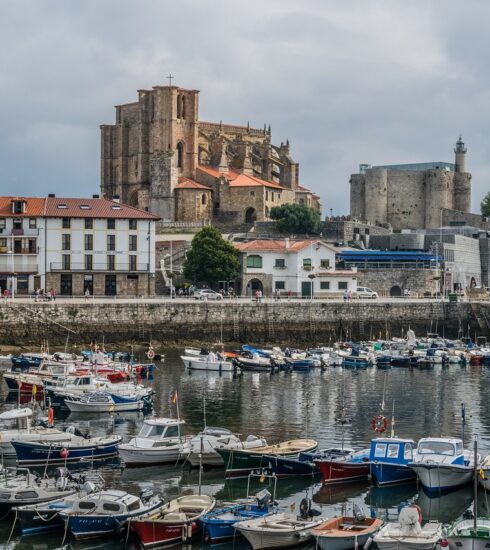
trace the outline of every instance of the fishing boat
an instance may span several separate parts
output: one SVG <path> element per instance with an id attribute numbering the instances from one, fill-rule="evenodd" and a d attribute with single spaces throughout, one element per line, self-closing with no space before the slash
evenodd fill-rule
<path id="1" fill-rule="evenodd" d="M 3 516 L 9 512 L 12 508 L 21 505 L 25 505 L 51 501 L 76 493 L 79 487 L 79 482 L 74 478 L 63 468 L 59 468 L 54 478 L 41 478 L 37 475 L 29 472 L 28 470 L 21 470 L 20 475 L 10 476 L 5 472 L 3 472 L 4 480 L 0 480 L 0 514 Z"/>
<path id="2" fill-rule="evenodd" d="M 355 548 L 363 547 L 371 536 L 382 526 L 383 521 L 377 518 L 369 518 L 365 516 L 357 505 L 354 505 L 354 512 L 353 516 L 339 516 L 325 521 L 311 531 L 317 542 L 317 547 L 323 550 L 348 550 Z"/>
<path id="3" fill-rule="evenodd" d="M 105 392 L 94 392 L 76 396 L 70 396 L 66 395 L 64 399 L 66 405 L 71 412 L 84 413 L 102 413 L 107 412 L 111 413 L 118 412 L 139 411 L 146 409 L 151 408 L 151 398 L 147 397 L 141 397 L 137 395 L 127 396 L 121 396 L 113 393 Z"/>
<path id="4" fill-rule="evenodd" d="M 95 472 L 85 472 L 77 477 L 79 484 L 77 492 L 54 500 L 32 504 L 19 506 L 16 505 L 13 509 L 20 524 L 22 535 L 31 535 L 52 530 L 61 529 L 65 526 L 59 512 L 72 508 L 75 501 L 79 499 L 104 488 L 104 480 Z"/>
<path id="5" fill-rule="evenodd" d="M 162 499 L 158 496 L 149 493 L 140 497 L 120 490 L 102 490 L 74 500 L 70 508 L 61 511 L 59 515 L 65 523 L 67 531 L 77 540 L 84 540 L 115 535 L 123 535 L 129 523 L 144 515 L 153 513 L 162 506 Z"/>
<path id="6" fill-rule="evenodd" d="M 369 460 L 371 465 L 371 474 L 378 485 L 384 485 L 400 483 L 415 480 L 417 475 L 409 465 L 413 460 L 415 442 L 411 439 L 404 439 L 393 437 L 381 437 L 372 439 L 371 443 Z"/>
<path id="7" fill-rule="evenodd" d="M 72 463 L 83 461 L 92 461 L 110 458 L 117 455 L 118 446 L 122 438 L 118 435 L 87 438 L 67 432 L 67 439 L 64 441 L 36 441 L 32 442 L 24 441 L 12 441 L 17 457 L 17 463 L 22 466 L 49 465 Z"/>
<path id="8" fill-rule="evenodd" d="M 180 356 L 186 368 L 193 370 L 220 371 L 218 372 L 234 372 L 237 368 L 232 362 L 221 358 L 213 352 L 211 352 L 207 355 L 191 356 Z"/>
<path id="9" fill-rule="evenodd" d="M 215 507 L 215 500 L 207 495 L 186 495 L 173 500 L 159 507 L 151 512 L 131 521 L 130 528 L 140 539 L 143 548 L 153 548 L 159 546 L 174 544 L 191 540 L 201 529 L 200 520 L 204 514 L 208 513 Z"/>
<path id="10" fill-rule="evenodd" d="M 278 444 L 261 447 L 257 449 L 229 449 L 225 448 L 217 449 L 223 460 L 226 470 L 225 477 L 240 477 L 247 476 L 252 470 L 260 470 L 268 467 L 269 461 L 269 455 L 275 456 L 296 457 L 302 452 L 307 452 L 314 451 L 318 445 L 317 441 L 310 439 L 299 439 L 282 442 Z"/>
<path id="11" fill-rule="evenodd" d="M 14 355 L 10 356 L 12 369 L 14 371 L 20 370 L 21 371 L 26 371 L 32 368 L 37 368 L 41 363 L 47 356 L 44 354 L 21 354 L 19 355 Z"/>
<path id="12" fill-rule="evenodd" d="M 296 371 L 307 371 L 315 366 L 313 358 L 290 358 L 286 357 L 284 360 L 285 368 L 289 368 Z"/>
<path id="13" fill-rule="evenodd" d="M 429 491 L 438 491 L 449 490 L 467 484 L 473 479 L 474 459 L 473 453 L 464 449 L 462 440 L 457 438 L 423 438 L 418 441 L 417 451 L 412 462 L 407 465 L 415 472 L 423 486 Z"/>
<path id="14" fill-rule="evenodd" d="M 185 421 L 180 419 L 162 418 L 151 418 L 145 419 L 138 435 L 130 440 L 129 443 L 119 444 L 119 454 L 124 463 L 128 467 L 142 465 L 158 464 L 165 463 L 174 463 L 185 458 L 187 454 L 185 446 L 186 440 L 182 432 Z"/>
<path id="15" fill-rule="evenodd" d="M 315 462 L 321 473 L 323 484 L 351 481 L 355 481 L 363 479 L 367 479 L 370 473 L 369 449 L 365 449 L 358 451 L 354 451 L 344 456 L 317 460 Z"/>
<path id="16" fill-rule="evenodd" d="M 298 545 L 310 540 L 313 536 L 313 529 L 321 525 L 324 520 L 320 518 L 316 519 L 296 517 L 286 513 L 278 513 L 244 521 L 238 522 L 235 527 L 248 541 L 254 550 L 274 548 L 281 548 Z"/>
<path id="17" fill-rule="evenodd" d="M 429 521 L 422 526 L 422 517 L 420 508 L 415 505 L 403 507 L 399 514 L 398 522 L 390 522 L 383 526 L 373 537 L 373 541 L 379 550 L 432 550 L 436 548 L 443 537 L 443 527 L 442 523 L 434 521 Z"/>
<path id="18" fill-rule="evenodd" d="M 282 457 L 275 455 L 268 456 L 269 460 L 269 467 L 274 475 L 278 477 L 303 476 L 316 476 L 321 474 L 320 470 L 315 463 L 316 460 L 335 458 L 347 455 L 353 450 L 350 449 L 328 448 L 313 452 L 300 452 L 297 458 Z"/>
<path id="19" fill-rule="evenodd" d="M 267 446 L 267 442 L 264 438 L 260 438 L 250 434 L 245 440 L 242 440 L 236 435 L 226 428 L 212 427 L 208 426 L 201 432 L 186 442 L 184 454 L 187 454 L 187 459 L 193 467 L 204 466 L 221 467 L 225 466 L 223 460 L 217 449 L 221 448 L 232 449 L 255 449 Z"/>

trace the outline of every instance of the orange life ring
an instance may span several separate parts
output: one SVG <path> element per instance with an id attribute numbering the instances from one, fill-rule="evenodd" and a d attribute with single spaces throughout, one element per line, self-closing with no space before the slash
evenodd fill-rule
<path id="1" fill-rule="evenodd" d="M 151 349 L 149 350 L 148 350 L 147 354 L 147 358 L 151 360 L 152 359 L 155 357 L 155 352 Z"/>
<path id="2" fill-rule="evenodd" d="M 373 416 L 371 424 L 374 431 L 380 433 L 386 432 L 388 424 L 388 420 L 384 416 L 380 415 L 375 415 L 377 416 Z"/>

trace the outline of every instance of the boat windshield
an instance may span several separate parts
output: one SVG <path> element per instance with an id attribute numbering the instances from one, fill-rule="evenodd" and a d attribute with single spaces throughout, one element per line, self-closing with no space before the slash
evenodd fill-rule
<path id="1" fill-rule="evenodd" d="M 159 436 L 163 435 L 167 427 L 168 426 L 162 425 L 157 425 L 143 424 L 139 434 L 139 437 L 150 437 Z"/>
<path id="2" fill-rule="evenodd" d="M 453 456 L 454 454 L 454 448 L 453 444 L 449 442 L 439 441 L 427 441 L 419 443 L 418 452 L 420 454 L 439 454 Z"/>

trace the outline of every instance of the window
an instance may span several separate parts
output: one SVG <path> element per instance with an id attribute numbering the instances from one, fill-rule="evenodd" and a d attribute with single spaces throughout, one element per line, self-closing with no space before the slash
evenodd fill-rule
<path id="1" fill-rule="evenodd" d="M 365 235 L 370 235 L 370 230 L 371 229 L 367 228 L 365 230 Z"/>
<path id="2" fill-rule="evenodd" d="M 107 222 L 107 229 L 115 229 L 115 219 L 108 219 Z"/>
<path id="3" fill-rule="evenodd" d="M 184 150 L 183 152 L 184 147 L 182 142 L 179 142 L 177 145 L 177 166 L 178 168 L 182 168 L 183 166 L 183 156 Z"/>
<path id="4" fill-rule="evenodd" d="M 129 235 L 129 251 L 137 251 L 137 235 Z"/>
<path id="5" fill-rule="evenodd" d="M 33 491 L 21 491 L 15 494 L 15 499 L 23 500 L 26 499 L 35 499 L 39 498 L 39 496 L 37 492 Z"/>
<path id="6" fill-rule="evenodd" d="M 201 201 L 202 205 L 206 205 L 207 200 L 206 195 L 204 192 L 201 197 Z"/>
<path id="7" fill-rule="evenodd" d="M 277 268 L 284 268 L 286 267 L 285 263 L 285 259 L 283 258 L 276 258 L 274 267 Z"/>
<path id="8" fill-rule="evenodd" d="M 275 281 L 275 290 L 285 290 L 285 281 Z"/>
<path id="9" fill-rule="evenodd" d="M 266 201 L 270 200 L 269 199 L 269 194 L 267 189 L 266 191 Z"/>
<path id="10" fill-rule="evenodd" d="M 86 229 L 93 229 L 93 219 L 89 218 L 85 218 L 84 223 L 85 230 Z"/>
<path id="11" fill-rule="evenodd" d="M 71 226 L 71 219 L 69 218 L 62 218 L 62 228 L 70 228 Z"/>
<path id="12" fill-rule="evenodd" d="M 78 508 L 81 510 L 91 510 L 96 507 L 96 503 L 91 501 L 80 501 L 78 504 Z"/>
<path id="13" fill-rule="evenodd" d="M 404 459 L 407 460 L 412 460 L 413 458 L 413 447 L 411 443 L 406 443 L 404 449 Z"/>
<path id="14" fill-rule="evenodd" d="M 374 456 L 377 458 L 380 458 L 385 457 L 386 453 L 387 445 L 385 444 L 376 444 Z"/>
<path id="15" fill-rule="evenodd" d="M 255 191 L 250 191 L 250 195 L 253 196 L 255 196 Z"/>
<path id="16" fill-rule="evenodd" d="M 396 458 L 398 457 L 399 449 L 399 445 L 397 444 L 389 444 L 388 446 L 388 450 L 387 457 L 390 458 Z"/>
<path id="17" fill-rule="evenodd" d="M 7 248 L 7 239 L 5 238 L 0 238 L 0 248 Z"/>
<path id="18" fill-rule="evenodd" d="M 304 258 L 303 261 L 303 269 L 307 270 L 311 270 L 312 268 L 312 262 L 311 258 Z"/>
<path id="19" fill-rule="evenodd" d="M 37 252 L 36 247 L 36 240 L 34 239 L 29 239 L 28 242 L 28 253 L 30 254 L 34 254 Z"/>
<path id="20" fill-rule="evenodd" d="M 36 218 L 29 218 L 29 228 L 32 229 L 36 229 L 37 227 L 37 222 Z"/>
<path id="21" fill-rule="evenodd" d="M 62 250 L 70 250 L 71 248 L 71 235 L 69 234 L 62 234 Z"/>
<path id="22" fill-rule="evenodd" d="M 137 500 L 127 505 L 127 510 L 128 512 L 132 512 L 137 510 L 140 509 L 140 500 Z"/>
<path id="23" fill-rule="evenodd" d="M 122 510 L 121 509 L 120 505 L 115 503 L 106 502 L 104 503 L 103 504 L 103 510 L 113 512 L 119 512 Z"/>
<path id="24" fill-rule="evenodd" d="M 0 218 L 0 229 L 4 229 L 6 226 L 6 218 Z"/>
<path id="25" fill-rule="evenodd" d="M 89 255 L 85 255 L 85 270 L 90 271 L 92 271 L 93 267 L 93 257 L 90 253 Z"/>
<path id="26" fill-rule="evenodd" d="M 329 269 L 330 267 L 330 260 L 326 259 L 321 259 L 320 262 L 320 267 L 325 269 Z"/>
<path id="27" fill-rule="evenodd" d="M 355 236 L 357 233 L 357 235 L 360 234 L 360 229 L 357 227 L 354 228 L 354 232 Z"/>
<path id="28" fill-rule="evenodd" d="M 115 235 L 111 234 L 110 234 L 108 235 L 107 236 L 107 250 L 110 251 L 115 251 L 116 247 L 116 242 Z"/>
<path id="29" fill-rule="evenodd" d="M 248 255 L 247 258 L 247 267 L 250 268 L 262 268 L 262 257 L 258 255 Z"/>
<path id="30" fill-rule="evenodd" d="M 115 256 L 113 255 L 108 255 L 107 258 L 107 270 L 110 271 L 115 271 Z"/>
<path id="31" fill-rule="evenodd" d="M 274 202 L 274 192 L 271 192 L 271 202 Z"/>
<path id="32" fill-rule="evenodd" d="M 167 430 L 165 434 L 165 437 L 179 437 L 179 428 L 176 424 L 175 426 L 168 426 Z"/>
<path id="33" fill-rule="evenodd" d="M 129 271 L 136 271 L 137 269 L 137 256 L 135 255 L 130 255 L 129 258 Z"/>
<path id="34" fill-rule="evenodd" d="M 22 213 L 23 211 L 23 201 L 13 201 L 13 208 L 12 210 L 14 214 L 17 213 Z"/>
<path id="35" fill-rule="evenodd" d="M 130 219 L 129 222 L 129 230 L 137 230 L 137 220 L 135 219 Z"/>
<path id="36" fill-rule="evenodd" d="M 88 250 L 93 250 L 93 235 L 91 234 L 85 234 L 84 238 L 85 250 L 90 251 Z"/>
<path id="37" fill-rule="evenodd" d="M 330 282 L 328 281 L 321 281 L 320 284 L 320 290 L 330 290 Z"/>
<path id="38" fill-rule="evenodd" d="M 338 290 L 347 290 L 348 286 L 348 283 L 345 281 L 339 281 L 338 284 Z"/>
<path id="39" fill-rule="evenodd" d="M 69 254 L 63 254 L 62 257 L 62 269 L 65 270 L 70 270 L 71 266 L 71 258 Z"/>

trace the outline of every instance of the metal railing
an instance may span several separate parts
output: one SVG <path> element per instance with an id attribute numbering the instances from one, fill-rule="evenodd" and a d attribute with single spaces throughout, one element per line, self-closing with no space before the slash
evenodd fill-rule
<path id="1" fill-rule="evenodd" d="M 53 272 L 61 271 L 68 272 L 119 272 L 142 273 L 146 273 L 150 271 L 150 264 L 138 264 L 135 269 L 130 269 L 128 265 L 126 264 L 120 266 L 116 265 L 111 269 L 106 263 L 102 264 L 94 263 L 91 266 L 84 263 L 70 263 L 70 265 L 63 264 L 62 262 L 50 262 L 50 271 Z"/>

